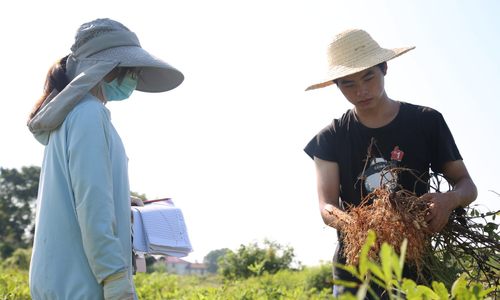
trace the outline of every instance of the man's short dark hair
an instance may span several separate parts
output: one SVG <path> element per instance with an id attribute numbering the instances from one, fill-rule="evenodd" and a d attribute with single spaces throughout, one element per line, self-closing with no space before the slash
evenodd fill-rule
<path id="1" fill-rule="evenodd" d="M 387 62 L 385 61 L 376 65 L 377 66 L 378 66 L 384 74 L 384 76 L 387 69 Z M 336 79 L 334 80 L 333 81 L 337 86 L 338 84 L 338 79 Z"/>

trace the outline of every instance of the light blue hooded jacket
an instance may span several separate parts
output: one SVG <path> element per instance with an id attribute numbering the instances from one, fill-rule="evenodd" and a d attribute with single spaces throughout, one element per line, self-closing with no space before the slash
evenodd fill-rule
<path id="1" fill-rule="evenodd" d="M 184 78 L 182 73 L 165 62 L 151 55 L 141 47 L 136 35 L 120 23 L 109 19 L 96 19 L 79 27 L 72 50 L 66 61 L 66 74 L 70 82 L 61 92 L 54 89 L 28 123 L 28 127 L 38 141 L 46 145 L 41 173 L 36 210 L 35 233 L 29 280 L 32 299 L 68 300 L 131 299 L 136 298 L 132 276 L 131 216 L 127 161 L 127 157 L 121 140 L 111 122 L 110 113 L 101 101 L 92 95 L 91 90 L 99 85 L 105 76 L 116 67 L 131 67 L 140 69 L 137 89 L 146 92 L 163 92 L 174 88 L 181 84 Z"/>
<path id="2" fill-rule="evenodd" d="M 126 154 L 120 138 L 110 121 L 110 113 L 101 101 L 89 94 L 76 105 L 58 129 L 51 132 L 44 155 L 37 206 L 36 229 L 30 273 L 30 286 L 33 299 L 104 299 L 103 281 L 111 276 L 120 277 L 125 289 L 133 289 L 131 251 L 131 232 L 129 186 Z"/>

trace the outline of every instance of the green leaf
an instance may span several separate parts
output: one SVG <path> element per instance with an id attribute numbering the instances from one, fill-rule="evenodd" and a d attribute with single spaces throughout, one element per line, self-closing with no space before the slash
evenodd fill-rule
<path id="1" fill-rule="evenodd" d="M 399 267 L 401 271 L 401 273 L 404 267 L 406 252 L 407 250 L 408 240 L 405 238 L 402 243 L 400 247 L 400 248 Z"/>
<path id="2" fill-rule="evenodd" d="M 368 254 L 372 246 L 375 242 L 376 238 L 376 234 L 373 230 L 369 230 L 364 244 L 361 250 L 359 258 L 359 275 L 362 277 L 366 276 L 368 269 L 368 263 L 367 265 L 368 258 Z"/>
<path id="3" fill-rule="evenodd" d="M 257 262 L 253 263 L 255 264 L 250 265 L 247 267 L 248 269 L 249 270 L 256 275 L 261 275 L 264 269 L 264 266 L 267 261 L 268 260 L 264 260 L 259 263 Z"/>
<path id="4" fill-rule="evenodd" d="M 393 269 L 391 265 L 392 259 L 392 249 L 388 244 L 384 242 L 382 245 L 380 252 L 380 256 L 383 274 L 384 274 L 384 278 L 383 278 L 386 285 L 387 287 L 388 285 L 389 287 L 392 276 L 392 269 Z"/>
<path id="5" fill-rule="evenodd" d="M 333 284 L 336 285 L 340 285 L 349 288 L 356 288 L 358 285 L 358 283 L 356 282 L 341 280 L 337 279 L 333 279 Z"/>
<path id="6" fill-rule="evenodd" d="M 471 284 L 468 289 L 469 295 L 473 295 L 474 297 L 472 298 L 477 299 L 483 299 L 490 293 L 496 290 L 499 287 L 491 287 L 487 289 L 484 289 L 483 285 L 480 283 L 476 282 Z"/>
<path id="7" fill-rule="evenodd" d="M 335 263 L 334 262 L 334 267 L 337 268 L 344 270 L 348 272 L 355 277 L 361 280 L 360 274 L 358 274 L 356 267 L 352 265 L 346 265 Z"/>
<path id="8" fill-rule="evenodd" d="M 452 298 L 456 298 L 460 291 L 467 290 L 467 283 L 465 278 L 465 274 L 462 274 L 453 284 L 451 290 L 451 292 Z"/>
<path id="9" fill-rule="evenodd" d="M 341 294 L 338 299 L 341 300 L 357 300 L 356 296 L 352 295 L 350 292 L 346 292 L 348 293 Z"/>
<path id="10" fill-rule="evenodd" d="M 399 259 L 400 259 L 396 253 L 394 251 L 391 257 L 391 263 L 394 273 L 396 276 L 396 280 L 399 282 L 401 282 L 402 278 L 403 269 L 404 268 L 400 267 Z"/>
<path id="11" fill-rule="evenodd" d="M 424 296 L 426 297 L 421 297 L 421 299 L 434 299 L 439 300 L 440 298 L 433 290 L 426 286 L 422 285 L 418 285 L 417 288 L 417 292 L 420 296 Z"/>
<path id="12" fill-rule="evenodd" d="M 432 287 L 434 291 L 439 297 L 440 300 L 448 300 L 449 298 L 448 290 L 447 289 L 444 284 L 445 283 L 433 281 L 432 283 Z"/>
<path id="13" fill-rule="evenodd" d="M 368 267 L 369 269 L 372 273 L 374 275 L 381 280 L 384 280 L 384 275 L 380 266 L 370 261 L 368 263 Z"/>
<path id="14" fill-rule="evenodd" d="M 407 298 L 408 299 L 412 299 L 414 296 L 416 292 L 416 284 L 414 281 L 405 278 L 403 281 L 401 288 L 404 293 L 406 294 Z"/>
<path id="15" fill-rule="evenodd" d="M 359 300 L 361 300 L 365 299 L 368 290 L 369 284 L 369 280 L 366 280 L 360 287 L 358 290 L 356 294 L 356 298 Z"/>
<path id="16" fill-rule="evenodd" d="M 497 286 L 498 287 L 493 286 L 495 287 L 491 287 L 485 290 L 483 290 L 479 293 L 480 299 L 484 298 L 489 294 L 492 292 L 496 291 L 499 287 Z"/>
<path id="17" fill-rule="evenodd" d="M 499 261 L 495 260 L 493 257 L 489 257 L 488 262 L 489 265 L 493 268 L 498 269 L 496 270 L 500 269 L 500 265 Z"/>

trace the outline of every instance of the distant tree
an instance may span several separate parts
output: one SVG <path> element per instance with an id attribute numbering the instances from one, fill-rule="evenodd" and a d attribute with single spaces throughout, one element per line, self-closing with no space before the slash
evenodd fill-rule
<path id="1" fill-rule="evenodd" d="M 29 167 L 22 167 L 20 171 L 14 169 L 0 168 L 0 257 L 5 258 L 9 257 L 17 248 L 25 248 L 31 246 L 33 236 L 34 214 L 34 206 L 37 195 L 40 172 L 40 167 L 31 166 Z"/>
<path id="2" fill-rule="evenodd" d="M 227 248 L 223 248 L 221 249 L 213 250 L 208 253 L 204 258 L 203 261 L 208 267 L 207 271 L 211 273 L 217 273 L 218 267 L 218 262 L 219 260 L 224 258 L 224 256 L 230 252 L 231 252 L 231 250 Z"/>
<path id="3" fill-rule="evenodd" d="M 235 252 L 231 251 L 227 253 L 224 257 L 219 260 L 220 273 L 227 279 L 246 278 L 253 276 L 258 276 L 265 273 L 273 274 L 281 270 L 290 269 L 295 255 L 292 247 L 285 247 L 273 241 L 265 240 L 264 243 L 264 248 L 260 248 L 257 243 L 246 245 L 241 245 L 239 249 Z"/>
<path id="4" fill-rule="evenodd" d="M 323 263 L 318 266 L 310 267 L 304 270 L 308 273 L 306 281 L 306 287 L 308 291 L 313 288 L 319 291 L 332 288 L 333 284 L 332 268 L 331 263 Z"/>

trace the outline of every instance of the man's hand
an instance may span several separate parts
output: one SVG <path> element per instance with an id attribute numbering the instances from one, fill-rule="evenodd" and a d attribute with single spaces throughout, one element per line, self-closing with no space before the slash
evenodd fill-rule
<path id="1" fill-rule="evenodd" d="M 459 207 L 466 207 L 477 198 L 477 190 L 462 160 L 446 162 L 443 167 L 443 174 L 449 183 L 453 184 L 453 190 L 445 193 L 429 193 L 422 196 L 421 198 L 427 200 L 430 205 L 428 214 L 426 220 L 429 225 L 429 229 L 433 232 L 439 232 L 445 227 L 453 210 Z"/>
<path id="2" fill-rule="evenodd" d="M 445 193 L 426 193 L 420 198 L 429 202 L 429 210 L 427 214 L 425 219 L 428 224 L 428 229 L 432 232 L 440 232 L 446 225 L 453 210 L 458 207 L 456 205 L 457 201 L 455 198 L 455 192 L 449 192 Z"/>
<path id="3" fill-rule="evenodd" d="M 324 220 L 331 220 L 326 224 L 338 230 L 343 231 L 346 227 L 347 226 L 351 226 L 352 222 L 352 218 L 349 214 L 342 210 L 341 210 L 333 205 L 329 204 L 327 204 L 323 206 L 323 210 L 326 212 L 327 216 L 324 216 Z"/>

